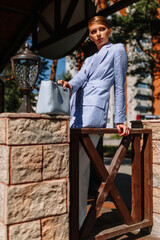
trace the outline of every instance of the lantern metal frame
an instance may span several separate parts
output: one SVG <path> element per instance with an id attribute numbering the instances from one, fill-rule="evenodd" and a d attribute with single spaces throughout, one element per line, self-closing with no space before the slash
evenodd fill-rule
<path id="1" fill-rule="evenodd" d="M 30 98 L 30 94 L 31 92 L 34 88 L 36 81 L 37 81 L 40 70 L 40 65 L 42 61 L 40 57 L 29 50 L 29 44 L 27 43 L 26 42 L 24 51 L 16 55 L 11 58 L 11 63 L 13 75 L 18 86 L 18 87 L 23 94 L 23 100 L 21 105 L 17 112 L 34 112 L 34 111 L 31 105 Z"/>

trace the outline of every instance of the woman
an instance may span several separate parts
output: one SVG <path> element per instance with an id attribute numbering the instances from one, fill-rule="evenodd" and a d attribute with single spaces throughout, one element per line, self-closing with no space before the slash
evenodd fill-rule
<path id="1" fill-rule="evenodd" d="M 125 136 L 129 134 L 129 128 L 124 124 L 125 120 L 125 91 L 124 87 L 127 68 L 127 55 L 123 44 L 113 44 L 109 42 L 109 37 L 111 33 L 111 30 L 106 19 L 101 16 L 95 16 L 88 22 L 89 35 L 90 39 L 96 44 L 98 51 L 92 56 L 86 59 L 81 69 L 78 73 L 71 81 L 67 82 L 63 80 L 59 80 L 58 83 L 63 85 L 63 87 L 68 87 L 72 93 L 71 104 L 71 119 L 70 124 L 71 128 L 94 127 L 106 127 L 108 113 L 110 89 L 114 84 L 115 94 L 115 121 L 116 127 L 121 136 Z M 86 212 L 87 197 L 89 177 L 89 160 L 85 152 L 81 146 L 80 149 L 80 175 L 79 184 L 80 191 L 79 196 L 80 212 L 79 210 L 80 218 L 80 227 L 84 220 Z M 99 139 L 99 135 L 90 135 L 91 139 L 95 146 L 97 145 Z"/>

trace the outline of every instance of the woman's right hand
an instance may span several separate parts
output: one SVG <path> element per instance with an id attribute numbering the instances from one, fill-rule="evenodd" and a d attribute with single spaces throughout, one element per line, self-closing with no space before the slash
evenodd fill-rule
<path id="1" fill-rule="evenodd" d="M 71 84 L 70 84 L 66 81 L 62 80 L 58 80 L 57 83 L 63 86 L 63 88 L 69 88 L 70 92 L 72 91 L 72 87 L 73 88 Z"/>

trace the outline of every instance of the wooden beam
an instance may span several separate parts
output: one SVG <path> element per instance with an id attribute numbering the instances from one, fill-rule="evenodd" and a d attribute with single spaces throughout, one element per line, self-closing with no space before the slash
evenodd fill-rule
<path id="1" fill-rule="evenodd" d="M 116 236 L 121 236 L 119 235 L 125 234 L 129 232 L 150 226 L 154 225 L 153 224 L 152 220 L 145 220 L 139 223 L 133 224 L 129 226 L 124 224 L 119 226 L 108 229 L 101 232 L 97 235 L 92 238 L 88 238 L 88 239 L 101 240 L 105 240 L 110 239 Z"/>
<path id="2" fill-rule="evenodd" d="M 5 11 L 16 13 L 21 14 L 19 15 L 24 15 L 28 16 L 33 15 L 32 11 L 27 11 L 23 9 L 19 9 L 18 7 L 13 8 L 15 7 L 11 7 L 7 5 L 0 4 L 0 10 Z"/>
<path id="3" fill-rule="evenodd" d="M 54 17 L 53 15 L 54 19 L 54 21 L 55 25 L 54 23 L 54 28 L 56 32 L 60 32 L 62 27 L 61 24 L 61 0 L 55 0 L 54 5 L 55 3 L 54 8 L 55 6 L 54 13 Z"/>
<path id="4" fill-rule="evenodd" d="M 137 135 L 139 136 L 135 136 L 133 141 L 132 148 L 132 186 L 132 217 L 135 223 L 140 222 L 141 222 L 142 218 L 141 203 L 142 192 L 141 175 L 141 167 L 142 163 L 141 162 L 141 158 L 140 145 L 141 135 Z"/>
<path id="5" fill-rule="evenodd" d="M 100 161 L 100 157 L 89 137 L 88 135 L 82 135 L 80 139 L 82 145 L 86 151 L 87 154 L 89 158 L 90 158 L 102 180 L 104 178 L 105 182 L 102 183 L 100 188 L 100 192 L 97 199 L 92 205 L 89 211 L 80 231 L 80 239 L 83 239 L 87 237 L 93 228 L 94 225 L 96 220 L 96 216 L 98 215 L 107 196 L 109 192 L 109 190 L 112 196 L 113 202 L 116 202 L 116 205 L 125 223 L 129 224 L 133 224 L 133 221 L 127 208 L 119 194 L 118 195 L 119 198 L 117 202 L 117 196 L 114 200 L 115 195 L 111 193 L 114 193 L 119 191 L 114 189 L 116 189 L 116 188 L 113 182 L 116 176 L 120 166 L 129 146 L 132 139 L 131 135 L 128 136 L 123 138 L 121 143 L 112 161 L 108 171 L 106 169 L 102 161 Z"/>
<path id="6" fill-rule="evenodd" d="M 45 29 L 49 34 L 50 36 L 54 36 L 55 32 L 55 31 L 48 22 L 44 15 L 42 15 L 39 11 L 35 12 L 37 13 L 38 19 L 41 23 Z"/>
<path id="7" fill-rule="evenodd" d="M 119 133 L 118 132 L 116 128 L 78 128 L 80 129 L 76 128 L 71 128 L 71 134 L 108 134 L 106 133 L 111 134 Z M 152 133 L 152 130 L 150 129 L 137 128 L 135 128 L 130 129 L 130 134 L 136 135 L 134 134 Z"/>
<path id="8" fill-rule="evenodd" d="M 70 220 L 70 240 L 78 240 L 79 238 L 79 135 L 73 135 L 71 136 L 70 153 L 70 159 L 71 157 L 70 166 L 70 203 L 71 201 L 70 208 L 69 218 Z"/>
<path id="9" fill-rule="evenodd" d="M 81 135 L 80 139 L 81 143 L 87 154 L 89 158 L 90 160 L 91 158 L 92 164 L 93 164 L 95 169 L 101 180 L 101 181 L 105 182 L 108 176 L 108 174 L 105 167 L 103 162 L 95 147 L 92 142 L 90 138 L 89 139 L 89 135 Z"/>
<path id="10" fill-rule="evenodd" d="M 153 218 L 153 172 L 152 155 L 152 135 L 150 134 L 144 134 L 144 218 L 147 219 L 152 220 Z"/>
<path id="11" fill-rule="evenodd" d="M 77 5 L 79 0 L 71 0 L 71 1 L 65 15 L 63 19 L 62 26 L 62 31 L 64 31 L 67 27 L 69 23 L 69 22 L 71 19 L 75 9 Z"/>
<path id="12" fill-rule="evenodd" d="M 65 22 L 63 19 L 62 27 L 64 25 L 65 27 L 61 33 L 57 32 L 55 32 L 54 36 L 43 41 L 38 44 L 38 49 L 40 49 L 46 47 L 46 46 L 62 39 L 86 27 L 87 29 L 88 23 L 89 18 L 86 18 L 78 23 L 68 28 L 66 28 L 70 19 L 71 12 L 69 16 L 69 13 L 68 13 L 65 18 Z M 140 0 L 122 0 L 108 7 L 104 10 L 101 11 L 94 15 L 99 15 L 108 16 L 138 1 Z M 76 4 L 76 3 L 77 0 L 71 1 L 75 2 L 74 4 Z M 85 15 L 87 16 L 86 13 Z"/>

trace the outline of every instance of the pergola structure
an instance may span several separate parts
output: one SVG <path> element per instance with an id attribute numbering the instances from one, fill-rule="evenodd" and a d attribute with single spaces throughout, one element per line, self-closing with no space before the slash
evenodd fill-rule
<path id="1" fill-rule="evenodd" d="M 31 33 L 33 37 L 33 49 L 36 49 L 40 55 L 51 59 L 62 57 L 75 49 L 84 39 L 87 33 L 87 22 L 92 16 L 97 14 L 107 16 L 112 14 L 140 0 L 121 0 L 113 1 L 114 3 L 103 10 L 97 13 L 96 12 L 93 0 L 29 0 L 25 1 L 15 0 L 14 1 L 8 0 L 0 0 L 0 57 L 0 72 L 2 71 L 13 55 L 15 55 L 20 47 Z"/>

